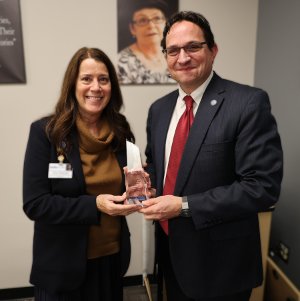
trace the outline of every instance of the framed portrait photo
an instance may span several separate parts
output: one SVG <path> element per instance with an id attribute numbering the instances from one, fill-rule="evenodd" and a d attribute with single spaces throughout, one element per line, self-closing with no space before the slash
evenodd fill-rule
<path id="1" fill-rule="evenodd" d="M 161 42 L 166 21 L 171 15 L 178 11 L 178 0 L 118 0 L 117 4 L 118 12 L 118 48 L 117 71 L 119 80 L 121 85 L 140 84 L 174 84 L 175 82 L 169 75 L 167 68 L 166 60 L 165 56 L 162 52 Z"/>

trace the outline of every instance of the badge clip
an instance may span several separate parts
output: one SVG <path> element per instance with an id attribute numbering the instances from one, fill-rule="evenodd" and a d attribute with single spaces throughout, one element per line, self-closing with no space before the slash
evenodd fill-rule
<path id="1" fill-rule="evenodd" d="M 57 159 L 58 159 L 59 163 L 59 164 L 63 164 L 64 158 L 65 157 L 61 154 L 62 155 L 59 155 Z"/>

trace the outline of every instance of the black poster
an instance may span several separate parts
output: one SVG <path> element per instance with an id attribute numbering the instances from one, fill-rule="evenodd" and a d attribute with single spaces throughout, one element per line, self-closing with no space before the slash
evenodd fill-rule
<path id="1" fill-rule="evenodd" d="M 20 8 L 20 4 L 19 0 L 0 0 L 0 83 L 25 83 L 26 81 L 23 47 L 22 30 Z"/>

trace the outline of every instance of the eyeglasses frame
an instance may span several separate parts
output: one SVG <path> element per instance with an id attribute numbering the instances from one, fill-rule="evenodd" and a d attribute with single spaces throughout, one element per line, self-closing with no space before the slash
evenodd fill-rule
<path id="1" fill-rule="evenodd" d="M 140 27 L 144 27 L 150 24 L 151 21 L 152 23 L 158 25 L 156 24 L 160 24 L 167 20 L 162 16 L 155 16 L 157 17 L 149 18 L 144 17 L 146 18 L 142 18 L 148 21 L 146 22 L 148 23 L 143 24 L 139 24 L 139 21 L 137 20 L 132 20 L 132 23 Z M 154 22 L 155 19 L 159 19 L 158 20 Z"/>
<path id="2" fill-rule="evenodd" d="M 180 54 L 181 50 L 182 49 L 183 49 L 185 53 L 191 55 L 189 54 L 195 53 L 203 49 L 203 45 L 207 44 L 206 40 L 201 42 L 193 42 L 189 43 L 186 45 L 179 47 L 172 47 L 163 49 L 162 52 L 166 55 L 172 57 L 176 57 Z M 192 45 L 196 45 L 196 43 L 199 47 L 200 48 L 194 51 L 191 51 L 186 48 Z M 175 53 L 174 55 L 170 55 L 167 51 L 171 49 L 176 49 Z"/>

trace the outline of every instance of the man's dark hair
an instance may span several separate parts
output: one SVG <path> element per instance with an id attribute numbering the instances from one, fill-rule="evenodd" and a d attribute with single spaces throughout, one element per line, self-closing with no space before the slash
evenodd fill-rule
<path id="1" fill-rule="evenodd" d="M 211 49 L 215 45 L 214 36 L 211 30 L 209 22 L 206 19 L 203 15 L 190 11 L 180 11 L 182 12 L 175 13 L 166 23 L 163 34 L 163 38 L 161 42 L 161 45 L 164 50 L 166 47 L 166 37 L 170 30 L 173 25 L 178 22 L 184 21 L 188 21 L 193 23 L 199 26 L 202 30 L 203 31 L 205 40 L 209 49 Z"/>

